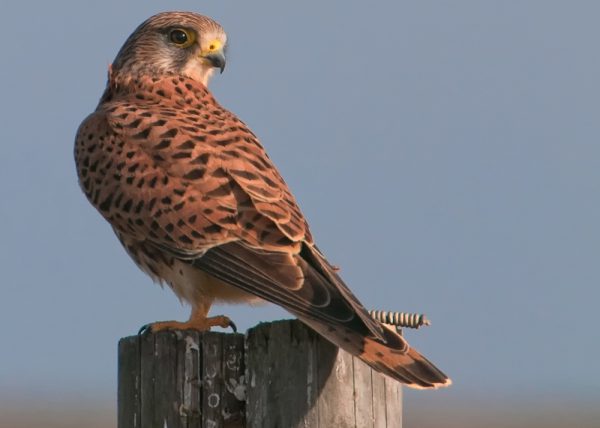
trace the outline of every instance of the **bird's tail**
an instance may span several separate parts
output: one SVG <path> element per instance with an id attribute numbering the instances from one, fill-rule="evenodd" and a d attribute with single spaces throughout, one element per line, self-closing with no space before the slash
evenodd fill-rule
<path id="1" fill-rule="evenodd" d="M 434 389 L 449 386 L 452 382 L 447 376 L 415 349 L 410 346 L 398 333 L 383 325 L 386 344 L 374 338 L 362 336 L 358 333 L 346 330 L 338 329 L 333 330 L 313 321 L 302 319 L 308 325 L 334 344 L 356 356 L 377 371 L 381 372 L 411 388 L 422 389 Z"/>

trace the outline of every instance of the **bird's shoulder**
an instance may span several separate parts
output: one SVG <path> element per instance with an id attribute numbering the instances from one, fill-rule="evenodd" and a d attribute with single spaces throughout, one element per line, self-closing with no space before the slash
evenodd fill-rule
<path id="1" fill-rule="evenodd" d="M 225 227 L 246 237 L 252 235 L 251 244 L 269 247 L 287 245 L 291 242 L 313 242 L 308 225 L 290 190 L 254 133 L 236 116 L 221 106 L 201 83 L 179 76 L 170 76 L 159 79 L 132 79 L 126 83 L 118 82 L 103 99 L 90 121 L 103 124 L 118 142 L 120 153 L 115 161 L 125 162 L 132 169 L 136 161 L 160 170 L 173 186 L 171 200 L 176 199 L 188 206 L 188 210 L 197 210 L 212 215 L 219 210 L 221 223 L 225 218 Z"/>

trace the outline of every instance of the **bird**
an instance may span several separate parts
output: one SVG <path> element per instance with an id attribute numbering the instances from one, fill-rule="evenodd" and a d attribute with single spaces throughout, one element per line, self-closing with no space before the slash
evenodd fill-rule
<path id="1" fill-rule="evenodd" d="M 145 21 L 128 37 L 109 67 L 106 87 L 96 108 L 79 126 L 75 140 L 74 154 L 79 183 L 87 199 L 111 225 L 117 237 L 133 261 L 155 281 L 169 286 L 179 299 L 191 305 L 191 315 L 187 321 L 160 321 L 148 325 L 150 331 L 194 329 L 200 331 L 235 325 L 227 315 L 207 316 L 214 302 L 246 303 L 270 302 L 281 306 L 330 342 L 356 356 L 378 371 L 410 387 L 421 389 L 433 389 L 450 385 L 452 381 L 394 330 L 372 318 L 315 244 L 309 226 L 288 186 L 254 133 L 240 119 L 217 102 L 207 87 L 216 70 L 223 72 L 226 64 L 227 36 L 222 26 L 211 18 L 192 12 L 173 11 L 156 14 Z"/>

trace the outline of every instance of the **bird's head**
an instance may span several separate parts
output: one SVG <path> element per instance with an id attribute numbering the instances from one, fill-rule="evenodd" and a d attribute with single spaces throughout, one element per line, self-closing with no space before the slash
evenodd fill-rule
<path id="1" fill-rule="evenodd" d="M 207 84 L 215 69 L 224 70 L 225 66 L 225 51 L 227 38 L 223 29 L 218 23 L 207 17 L 189 12 L 164 12 L 151 17 L 139 26 L 129 37 L 117 55 L 112 65 L 112 74 L 131 75 L 146 74 L 154 76 L 169 74 L 182 75 Z"/>

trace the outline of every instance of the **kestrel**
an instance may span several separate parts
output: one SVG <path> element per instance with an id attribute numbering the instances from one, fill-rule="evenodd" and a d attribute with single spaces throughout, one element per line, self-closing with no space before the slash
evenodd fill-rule
<path id="1" fill-rule="evenodd" d="M 176 329 L 208 330 L 213 326 L 230 326 L 232 322 L 225 316 L 206 317 L 213 302 L 252 302 L 265 300 L 280 305 L 334 344 L 357 356 L 375 369 L 411 387 L 432 388 L 449 385 L 451 380 L 412 347 L 395 331 L 372 319 L 315 245 L 307 223 L 288 187 L 257 138 L 241 120 L 218 104 L 206 87 L 215 69 L 224 70 L 227 38 L 223 28 L 210 18 L 187 12 L 168 12 L 153 16 L 140 25 L 126 41 L 109 70 L 107 86 L 95 111 L 84 120 L 76 134 L 75 157 L 80 185 L 88 199 L 108 222 L 135 263 L 156 281 L 168 284 L 179 298 L 192 306 L 188 322 L 167 321 L 150 324 L 151 330 Z"/>

